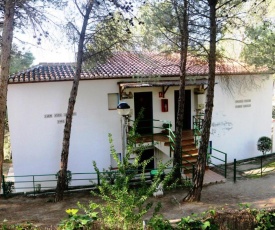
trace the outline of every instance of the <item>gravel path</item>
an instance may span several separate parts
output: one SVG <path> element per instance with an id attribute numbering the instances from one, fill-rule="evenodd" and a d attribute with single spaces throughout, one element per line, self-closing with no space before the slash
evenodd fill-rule
<path id="1" fill-rule="evenodd" d="M 186 195 L 187 192 L 183 190 L 165 191 L 164 196 L 160 198 L 149 198 L 156 202 L 160 201 L 162 203 L 162 207 L 161 211 L 166 218 L 171 219 L 176 219 L 195 213 L 200 213 L 209 209 L 217 208 L 218 209 L 238 209 L 240 203 L 248 203 L 254 208 L 275 208 L 275 174 L 274 172 L 261 178 L 253 179 L 243 179 L 236 182 L 228 181 L 226 183 L 209 185 L 203 188 L 201 202 L 189 203 L 181 203 L 182 198 Z M 65 210 L 69 208 L 77 208 L 76 204 L 79 200 L 82 204 L 86 204 L 91 200 L 98 202 L 97 198 L 91 196 L 89 192 L 84 192 L 82 193 L 66 195 L 65 200 L 59 203 L 53 203 L 51 196 L 34 198 L 23 196 L 18 196 L 6 199 L 2 197 L 0 199 L 0 222 L 6 219 L 11 223 L 17 223 L 25 221 L 29 221 L 40 226 L 56 226 L 66 215 Z M 148 219 L 151 214 L 150 212 L 146 218 Z"/>

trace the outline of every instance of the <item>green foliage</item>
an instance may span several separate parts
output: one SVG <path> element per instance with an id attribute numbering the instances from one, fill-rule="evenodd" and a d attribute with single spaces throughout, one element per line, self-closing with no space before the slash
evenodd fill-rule
<path id="1" fill-rule="evenodd" d="M 29 68 L 33 62 L 34 58 L 35 59 L 32 53 L 30 52 L 23 52 L 18 50 L 16 46 L 13 46 L 12 50 L 11 59 L 10 73 L 12 74 L 23 70 L 24 69 Z"/>
<path id="2" fill-rule="evenodd" d="M 191 216 L 183 217 L 181 219 L 177 224 L 173 224 L 173 225 L 161 215 L 155 215 L 149 220 L 147 224 L 149 227 L 149 229 L 168 230 L 172 229 L 185 230 L 217 230 L 219 229 L 217 225 L 217 224 L 214 223 L 214 218 L 216 214 L 216 210 L 210 210 L 207 212 L 203 212 L 201 215 L 193 214 Z"/>
<path id="3" fill-rule="evenodd" d="M 0 222 L 0 229 L 3 230 L 38 230 L 38 228 L 31 223 L 30 222 L 19 224 L 14 224 L 10 225 L 7 220 L 4 220 L 2 224 Z"/>
<path id="4" fill-rule="evenodd" d="M 72 178 L 72 174 L 70 170 L 67 170 L 65 181 L 66 190 L 67 188 L 68 190 L 68 186 L 70 185 Z M 56 178 L 57 179 L 58 179 L 60 172 L 61 171 L 58 171 L 55 176 Z"/>
<path id="5" fill-rule="evenodd" d="M 99 196 L 106 203 L 98 206 L 102 217 L 100 220 L 104 225 L 105 227 L 115 229 L 117 228 L 122 229 L 141 229 L 143 217 L 153 205 L 153 203 L 147 201 L 148 197 L 152 196 L 153 192 L 156 190 L 157 186 L 160 182 L 160 178 L 162 173 L 158 174 L 151 184 L 147 183 L 145 168 L 150 159 L 140 163 L 140 157 L 143 151 L 144 147 L 134 147 L 133 142 L 128 143 L 126 156 L 120 161 L 114 148 L 112 137 L 109 133 L 109 139 L 111 147 L 111 154 L 116 161 L 118 166 L 116 172 L 109 171 L 105 171 L 102 175 L 94 162 L 94 167 L 100 178 L 101 184 L 98 188 L 99 192 L 97 193 L 93 192 L 94 195 Z M 130 164 L 130 155 L 136 154 L 135 160 Z M 164 167 L 158 170 L 163 171 Z M 133 141 L 133 138 L 129 139 Z M 142 169 L 140 171 L 140 165 Z"/>
<path id="6" fill-rule="evenodd" d="M 5 195 L 9 195 L 12 194 L 14 187 L 14 182 L 10 181 L 6 181 L 4 185 L 4 191 Z"/>
<path id="7" fill-rule="evenodd" d="M 239 207 L 240 210 L 249 209 L 251 205 L 252 204 L 245 203 L 241 203 L 237 204 L 239 205 Z"/>
<path id="8" fill-rule="evenodd" d="M 96 25 L 96 34 L 92 35 L 93 39 L 90 40 L 87 45 L 87 50 L 84 55 L 84 64 L 89 68 L 94 65 L 96 65 L 98 61 L 103 63 L 107 58 L 111 56 L 113 52 L 122 51 L 126 49 L 125 46 L 130 45 L 132 36 L 130 29 L 132 26 L 131 24 L 132 20 L 126 20 L 121 13 L 117 12 L 110 12 L 108 17 L 106 17 Z"/>
<path id="9" fill-rule="evenodd" d="M 273 211 L 261 210 L 255 211 L 254 209 L 254 213 L 257 223 L 255 229 L 256 230 L 264 230 L 275 229 L 275 214 L 273 209 Z"/>
<path id="10" fill-rule="evenodd" d="M 263 153 L 264 156 L 267 153 L 265 152 L 271 151 L 272 147 L 272 142 L 271 138 L 264 136 L 262 138 L 261 136 L 258 140 L 257 145 L 257 149 Z"/>
<path id="11" fill-rule="evenodd" d="M 193 216 L 189 216 L 181 218 L 181 220 L 178 224 L 178 226 L 180 229 L 189 230 L 204 230 L 209 229 L 207 230 L 213 229 L 211 230 L 217 229 L 216 226 L 217 225 L 212 225 L 209 220 L 204 220 L 204 219 L 199 217 L 195 214 L 191 215 Z"/>
<path id="12" fill-rule="evenodd" d="M 85 229 L 91 229 L 92 226 L 95 220 L 97 220 L 98 216 L 97 218 L 98 212 L 93 211 L 99 206 L 93 203 L 90 203 L 89 207 L 87 208 L 79 203 L 78 202 L 78 207 L 85 212 L 83 213 L 85 214 L 78 214 L 79 210 L 80 209 L 67 209 L 66 212 L 68 215 L 68 219 L 65 219 L 59 224 L 58 229 L 70 230 Z"/>
<path id="13" fill-rule="evenodd" d="M 146 50 L 153 51 L 157 50 L 160 52 L 171 52 L 178 49 L 179 35 L 179 29 L 177 26 L 177 19 L 175 15 L 175 11 L 173 9 L 173 5 L 168 1 L 164 2 L 161 2 L 153 5 L 149 4 L 144 5 L 141 10 L 141 17 L 144 23 L 143 27 L 142 27 L 140 32 L 142 35 L 142 40 L 140 43 Z"/>
<path id="14" fill-rule="evenodd" d="M 111 134 L 109 134 L 109 138 L 111 154 L 114 159 L 117 163 L 117 170 L 104 170 L 103 174 L 99 170 L 95 162 L 93 162 L 94 168 L 100 179 L 100 185 L 97 185 L 97 191 L 92 191 L 92 194 L 101 198 L 104 203 L 96 204 L 92 202 L 87 210 L 82 206 L 86 214 L 85 218 L 77 215 L 77 210 L 72 210 L 66 211 L 70 214 L 69 219 L 63 221 L 62 223 L 61 229 L 75 229 L 80 223 L 83 229 L 87 229 L 87 226 L 83 219 L 86 221 L 86 216 L 91 217 L 90 215 L 96 208 L 99 212 L 99 216 L 98 221 L 101 225 L 103 229 L 142 229 L 142 221 L 144 216 L 153 205 L 153 203 L 148 201 L 148 197 L 152 196 L 153 192 L 155 191 L 161 180 L 161 176 L 166 165 L 161 165 L 158 169 L 159 172 L 155 177 L 152 183 L 148 183 L 148 176 L 145 172 L 146 165 L 150 162 L 151 158 L 140 163 L 140 158 L 145 146 L 141 145 L 138 147 L 135 146 L 135 130 L 137 125 L 137 121 L 133 124 L 133 128 L 129 133 L 126 155 L 121 162 L 114 148 Z M 155 206 L 154 213 L 158 212 L 161 206 L 159 204 Z M 130 156 L 136 155 L 134 160 L 130 163 Z M 92 222 L 87 222 L 88 224 Z"/>
<path id="15" fill-rule="evenodd" d="M 270 22 L 263 22 L 263 24 L 249 27 L 246 30 L 246 35 L 250 42 L 250 44 L 245 46 L 242 51 L 242 56 L 247 63 L 258 67 L 261 66 L 265 66 L 269 68 L 271 70 L 275 70 L 275 36 L 274 34 L 275 30 L 274 23 Z"/>
<path id="16" fill-rule="evenodd" d="M 169 230 L 173 229 L 173 228 L 169 221 L 165 219 L 164 218 L 163 216 L 159 214 L 160 215 L 155 215 L 151 218 L 147 224 L 149 227 L 149 228 L 153 229 L 164 230 Z"/>

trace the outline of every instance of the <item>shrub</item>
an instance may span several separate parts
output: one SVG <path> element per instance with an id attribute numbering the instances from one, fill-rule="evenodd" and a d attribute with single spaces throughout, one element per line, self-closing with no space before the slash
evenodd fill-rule
<path id="1" fill-rule="evenodd" d="M 95 220 L 97 220 L 97 216 L 98 212 L 93 211 L 99 206 L 97 204 L 91 203 L 88 208 L 85 207 L 79 203 L 78 202 L 78 207 L 82 210 L 84 210 L 84 214 L 78 214 L 79 210 L 80 209 L 67 209 L 66 212 L 68 215 L 68 219 L 65 219 L 59 224 L 58 229 L 74 230 L 81 229 L 91 229 Z"/>
<path id="2" fill-rule="evenodd" d="M 72 174 L 70 170 L 67 170 L 67 174 L 65 180 L 65 189 L 69 189 L 68 188 L 71 182 L 72 178 Z M 57 180 L 58 178 L 60 173 L 60 169 L 56 174 L 55 176 Z"/>
<path id="3" fill-rule="evenodd" d="M 110 172 L 110 174 L 106 170 L 102 175 L 94 162 L 94 167 L 100 178 L 101 184 L 98 188 L 98 193 L 93 192 L 94 195 L 98 196 L 105 201 L 105 204 L 99 204 L 99 208 L 101 216 L 100 222 L 101 221 L 105 228 L 116 229 L 142 229 L 142 221 L 143 217 L 154 204 L 146 199 L 151 196 L 156 189 L 161 180 L 161 173 L 155 178 L 151 184 L 148 183 L 145 172 L 145 168 L 150 159 L 140 163 L 140 157 L 144 147 L 134 148 L 128 143 L 126 156 L 123 158 L 122 162 L 120 162 L 114 149 L 112 137 L 109 133 L 109 139 L 111 146 L 111 154 L 116 161 L 118 166 L 115 174 Z M 135 152 L 136 157 L 132 163 L 128 162 L 130 157 Z M 163 171 L 165 166 L 163 166 L 159 171 Z M 140 165 L 143 171 L 139 174 L 140 170 Z M 110 184 L 110 175 L 112 175 L 112 179 Z M 158 212 L 158 208 L 154 211 Z"/>
<path id="4" fill-rule="evenodd" d="M 113 170 L 109 169 L 102 172 L 101 173 L 97 167 L 96 162 L 93 162 L 94 169 L 97 173 L 100 180 L 100 185 L 97 185 L 97 191 L 92 191 L 92 194 L 101 198 L 105 202 L 102 204 L 95 204 L 91 201 L 89 208 L 89 213 L 93 213 L 96 206 L 99 213 L 98 223 L 101 225 L 101 229 L 142 229 L 142 221 L 144 216 L 153 205 L 153 203 L 147 200 L 154 192 L 161 181 L 161 175 L 163 175 L 164 169 L 167 165 L 161 165 L 158 169 L 158 173 L 154 178 L 152 182 L 149 180 L 145 172 L 146 165 L 153 159 L 150 159 L 140 162 L 141 156 L 145 147 L 144 145 L 135 146 L 136 140 L 136 136 L 135 132 L 137 123 L 135 122 L 132 128 L 128 134 L 128 139 L 126 155 L 121 162 L 114 148 L 112 136 L 110 133 L 109 138 L 111 154 L 117 164 L 117 169 Z M 64 220 L 61 224 L 64 229 L 75 229 L 73 228 L 66 228 L 70 225 L 75 226 L 84 219 L 71 215 L 68 220 Z M 154 213 L 158 212 L 160 208 L 160 204 L 155 207 Z M 81 222 L 83 230 L 88 226 Z M 136 156 L 134 160 L 129 160 L 133 154 Z M 83 211 L 87 214 L 87 209 Z"/>
<path id="5" fill-rule="evenodd" d="M 257 149 L 263 153 L 264 156 L 267 153 L 265 152 L 271 151 L 272 147 L 272 142 L 271 138 L 264 136 L 262 138 L 261 136 L 258 140 L 257 145 Z"/>
<path id="6" fill-rule="evenodd" d="M 6 181 L 4 185 L 4 194 L 6 195 L 8 195 L 12 194 L 14 187 L 14 182 L 10 181 Z"/>

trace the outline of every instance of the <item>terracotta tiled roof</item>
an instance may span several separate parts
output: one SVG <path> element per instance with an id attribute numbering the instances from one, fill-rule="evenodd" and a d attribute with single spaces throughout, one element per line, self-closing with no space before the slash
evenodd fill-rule
<path id="1" fill-rule="evenodd" d="M 131 78 L 134 76 L 153 76 L 151 75 L 160 76 L 179 76 L 179 67 L 180 59 L 178 54 L 170 55 L 168 56 L 155 53 L 137 53 L 124 52 L 120 53 L 116 53 L 103 64 L 98 63 L 95 67 L 92 68 L 84 67 L 81 75 L 81 79 L 100 79 L 123 78 Z M 40 64 L 29 69 L 10 76 L 9 83 L 17 83 L 58 81 L 73 80 L 75 72 L 75 63 L 40 63 Z M 200 76 L 207 75 L 208 71 L 208 63 L 194 58 L 190 58 L 187 65 L 187 75 L 192 76 Z M 248 70 L 242 66 L 231 63 L 219 63 L 216 72 L 218 75 L 225 74 L 252 74 Z"/>

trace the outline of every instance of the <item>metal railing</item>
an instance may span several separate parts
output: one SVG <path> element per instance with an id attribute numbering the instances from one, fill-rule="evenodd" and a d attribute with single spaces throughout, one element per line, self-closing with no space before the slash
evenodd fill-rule
<path id="1" fill-rule="evenodd" d="M 6 176 L 2 175 L 2 187 L 4 196 L 14 190 L 18 193 L 22 192 L 35 195 L 44 191 L 50 192 L 55 190 L 57 179 L 55 174 L 38 174 L 34 175 L 30 175 L 10 176 Z M 83 187 L 93 187 L 97 184 L 100 184 L 100 179 L 99 175 L 95 172 L 91 173 L 72 173 L 71 183 L 75 185 L 69 186 L 70 189 L 72 189 Z"/>
<path id="2" fill-rule="evenodd" d="M 211 166 L 212 166 L 219 170 L 223 174 L 226 179 L 227 175 L 227 153 L 221 151 L 212 147 L 212 141 L 209 141 L 207 156 L 208 165 Z M 198 115 L 194 115 L 193 118 L 193 130 L 195 142 L 196 145 L 199 149 L 199 142 L 203 125 L 204 123 L 204 114 L 200 114 Z M 215 160 L 215 162 L 220 162 L 221 164 L 216 163 L 215 165 L 213 162 L 214 158 Z M 214 155 L 212 154 L 215 153 Z"/>
<path id="3" fill-rule="evenodd" d="M 194 115 L 193 118 L 193 132 L 195 140 L 195 143 L 197 147 L 199 144 L 200 137 L 202 128 L 204 123 L 204 114 L 197 114 L 199 115 Z"/>
<path id="4" fill-rule="evenodd" d="M 40 194 L 51 193 L 55 193 L 57 183 L 57 179 L 56 174 L 38 174 L 36 175 L 6 176 L 2 175 L 2 189 L 4 197 L 10 194 L 18 194 L 23 193 L 35 196 Z M 71 179 L 67 189 L 71 191 L 78 190 L 94 189 L 101 184 L 101 180 L 102 176 L 111 183 L 112 179 L 114 182 L 116 175 L 120 172 L 117 170 L 110 170 L 101 172 L 81 173 L 71 173 Z M 135 170 L 128 170 L 134 175 L 131 179 L 130 183 L 135 186 L 138 185 L 141 179 L 145 178 L 146 182 L 150 183 L 154 177 L 151 172 L 158 169 L 146 169 L 143 175 L 142 172 L 137 169 Z M 168 167 L 163 169 L 164 175 L 172 171 L 172 167 Z M 189 180 L 188 177 L 184 179 Z"/>
<path id="5" fill-rule="evenodd" d="M 209 143 L 207 156 L 209 160 L 208 163 L 209 166 L 213 166 L 214 167 L 223 173 L 224 177 L 227 178 L 227 153 L 221 151 L 212 147 L 212 141 L 209 142 Z M 221 164 L 214 164 L 212 159 L 215 159 L 216 162 L 221 162 Z M 215 155 L 212 154 L 215 152 Z"/>
<path id="6" fill-rule="evenodd" d="M 140 119 L 138 123 L 141 124 L 144 122 L 150 123 L 150 125 L 142 126 L 139 125 L 136 130 L 137 135 L 139 136 L 142 142 L 147 142 L 145 143 L 151 142 L 152 146 L 154 146 L 155 142 L 157 142 L 154 137 L 157 133 L 157 135 L 162 135 L 166 137 L 168 137 L 168 141 L 170 144 L 170 158 L 171 156 L 171 152 L 174 150 L 175 136 L 174 132 L 172 130 L 172 126 L 171 121 L 154 119 Z M 139 130 L 142 133 L 142 130 L 149 130 L 151 131 L 144 134 L 139 134 Z M 130 127 L 132 126 L 135 121 L 129 119 L 129 123 Z"/>
<path id="7" fill-rule="evenodd" d="M 275 171 L 275 158 L 275 153 L 269 153 L 271 154 L 267 154 L 254 157 L 250 158 L 243 159 L 239 161 L 238 162 L 235 158 L 233 164 L 233 181 L 236 182 L 237 180 L 237 173 L 239 174 L 239 178 L 245 178 L 261 177 L 267 174 Z M 242 169 L 242 166 L 244 166 L 244 169 Z M 272 165 L 269 164 L 272 163 Z"/>

